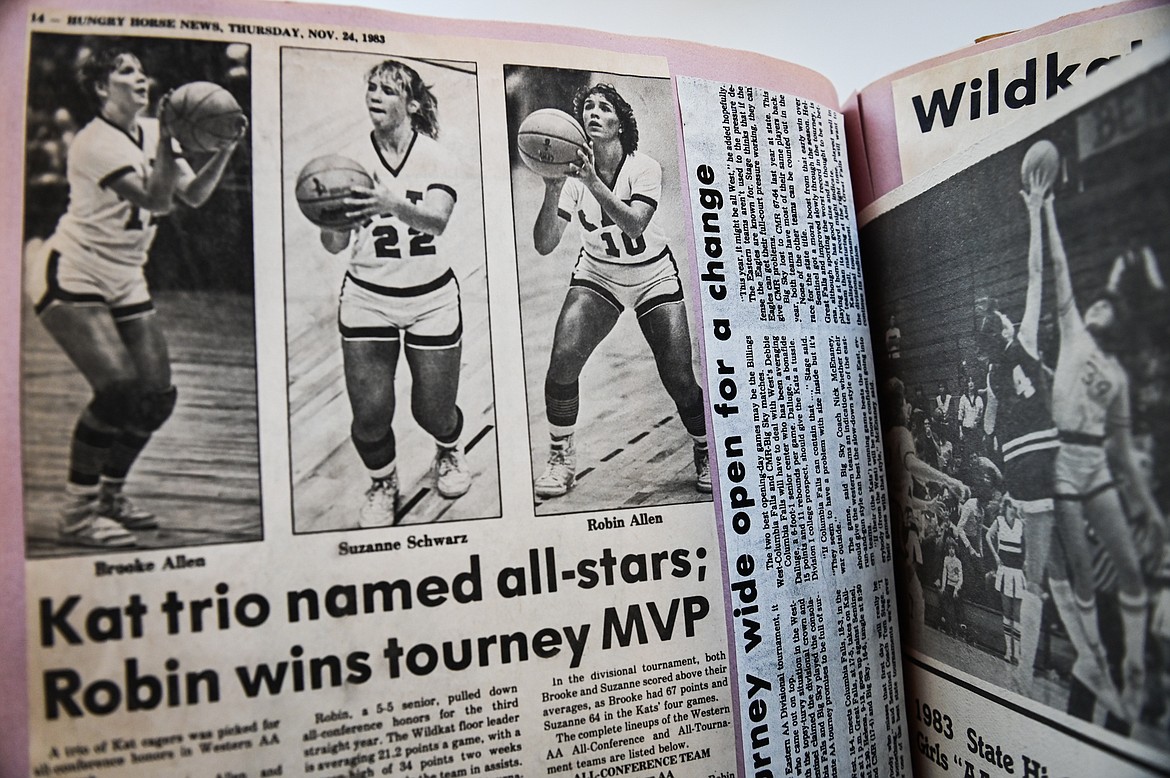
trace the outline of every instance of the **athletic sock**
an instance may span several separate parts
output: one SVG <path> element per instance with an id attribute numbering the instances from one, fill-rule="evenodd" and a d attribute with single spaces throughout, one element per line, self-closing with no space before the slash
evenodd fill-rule
<path id="1" fill-rule="evenodd" d="M 559 383 L 550 378 L 546 378 L 545 385 L 545 400 L 547 420 L 552 428 L 554 436 L 563 436 L 571 433 L 576 423 L 579 411 L 579 382 L 575 380 L 570 383 L 564 384 Z M 558 429 L 568 429 L 568 433 L 558 433 Z"/>
<path id="2" fill-rule="evenodd" d="M 100 482 L 100 494 L 104 497 L 115 497 L 122 493 L 125 482 L 125 479 L 113 478 L 103 475 Z"/>
<path id="3" fill-rule="evenodd" d="M 126 479 L 130 469 L 149 441 L 151 437 L 149 433 L 143 434 L 129 430 L 122 430 L 113 441 L 108 453 L 102 472 L 103 481 L 108 480 L 122 482 Z"/>
<path id="4" fill-rule="evenodd" d="M 372 481 L 386 481 L 396 476 L 396 462 L 392 461 L 381 468 L 368 470 L 368 474 Z"/>
<path id="5" fill-rule="evenodd" d="M 1035 660 L 1039 643 L 1039 634 L 1041 625 L 1043 602 L 1040 596 L 1031 591 L 1027 590 L 1023 593 L 1020 611 L 1019 627 L 1020 631 L 1020 665 L 1029 677 L 1034 671 Z"/>
<path id="6" fill-rule="evenodd" d="M 1097 655 L 1103 659 L 1104 655 L 1098 621 L 1096 599 L 1086 601 L 1076 598 L 1076 608 L 1079 613 L 1085 636 L 1089 644 Z"/>
<path id="7" fill-rule="evenodd" d="M 1061 618 L 1070 641 L 1079 657 L 1090 658 L 1096 651 L 1099 641 L 1091 644 L 1085 630 L 1085 625 L 1082 620 L 1080 611 L 1070 583 L 1065 580 L 1050 580 L 1049 585 L 1053 602 Z M 1094 617 L 1093 623 L 1096 632 L 1096 621 Z"/>
<path id="8" fill-rule="evenodd" d="M 88 490 L 96 492 L 100 478 L 115 440 L 115 432 L 102 430 L 88 422 L 84 413 L 75 426 L 72 436 L 69 457 L 69 470 L 68 483 L 76 487 L 74 493 Z"/>
<path id="9" fill-rule="evenodd" d="M 1125 660 L 1127 664 L 1145 667 L 1145 645 L 1147 630 L 1148 611 L 1147 606 L 1148 602 L 1145 591 L 1135 595 L 1122 592 L 1119 596 L 1120 612 L 1126 649 Z"/>

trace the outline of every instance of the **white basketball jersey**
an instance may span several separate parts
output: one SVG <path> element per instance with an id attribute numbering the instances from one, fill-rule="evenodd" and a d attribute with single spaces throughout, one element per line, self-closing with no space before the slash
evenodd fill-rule
<path id="1" fill-rule="evenodd" d="M 1127 380 L 1125 371 L 1116 358 L 1101 351 L 1089 333 L 1082 330 L 1068 335 L 1062 343 L 1053 385 L 1053 418 L 1059 430 L 1100 436 L 1106 434 L 1107 424 L 1126 425 L 1130 424 Z"/>
<path id="2" fill-rule="evenodd" d="M 563 186 L 558 204 L 559 217 L 580 224 L 585 251 L 595 259 L 606 262 L 625 264 L 639 264 L 659 258 L 666 248 L 665 234 L 653 215 L 642 235 L 636 238 L 628 237 L 602 209 L 597 200 L 579 180 L 569 177 Z M 620 200 L 628 204 L 636 201 L 645 202 L 657 210 L 661 195 L 662 170 L 658 162 L 648 156 L 634 152 L 624 157 L 617 170 L 611 189 Z"/>
<path id="3" fill-rule="evenodd" d="M 51 241 L 54 248 L 66 255 L 75 256 L 94 254 L 116 263 L 135 266 L 144 265 L 156 231 L 153 214 L 122 198 L 109 185 L 127 174 L 148 177 L 157 150 L 159 127 L 156 119 L 139 119 L 136 138 L 99 116 L 79 131 L 69 149 L 67 159 L 67 177 L 69 185 L 69 202 L 67 212 L 61 217 Z"/>
<path id="4" fill-rule="evenodd" d="M 382 214 L 359 228 L 353 238 L 350 273 L 361 280 L 384 287 L 403 288 L 422 285 L 434 280 L 451 268 L 451 241 L 416 230 L 397 219 L 393 214 Z M 451 219 L 458 213 L 458 191 L 460 178 L 452 163 L 452 159 L 434 139 L 416 132 L 404 157 L 397 166 L 389 164 L 378 148 L 372 132 L 346 153 L 361 164 L 369 173 L 414 202 L 421 201 L 428 191 L 437 189 L 448 193 L 456 203 Z"/>

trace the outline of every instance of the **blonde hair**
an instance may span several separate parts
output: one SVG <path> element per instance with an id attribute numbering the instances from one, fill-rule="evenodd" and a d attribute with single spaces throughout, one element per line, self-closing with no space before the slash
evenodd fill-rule
<path id="1" fill-rule="evenodd" d="M 400 89 L 402 98 L 407 101 L 414 100 L 418 105 L 418 110 L 410 114 L 413 129 L 432 138 L 438 139 L 439 131 L 437 99 L 415 70 L 406 64 L 394 59 L 388 59 L 368 69 L 365 80 L 388 80 Z"/>

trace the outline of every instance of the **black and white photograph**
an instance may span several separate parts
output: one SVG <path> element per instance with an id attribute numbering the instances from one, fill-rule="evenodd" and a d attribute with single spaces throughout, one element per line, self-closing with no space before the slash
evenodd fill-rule
<path id="1" fill-rule="evenodd" d="M 474 63 L 290 48 L 281 53 L 281 85 L 289 412 L 294 532 L 307 533 L 500 517 L 501 512 L 480 157 L 477 76 Z"/>
<path id="2" fill-rule="evenodd" d="M 870 299 L 875 321 L 886 322 L 879 394 L 883 405 L 896 546 L 907 583 L 900 614 L 909 646 L 951 667 L 1048 707 L 1160 748 L 1170 747 L 1170 549 L 1166 513 L 1170 503 L 1170 190 L 1165 151 L 1170 141 L 1163 105 L 1170 73 L 1164 65 L 1082 106 L 876 218 L 861 233 L 863 251 L 893 259 L 873 268 L 870 290 L 896 290 Z M 1047 716 L 1038 705 L 1028 715 Z"/>
<path id="3" fill-rule="evenodd" d="M 677 114 L 670 80 L 541 67 L 505 66 L 524 361 L 536 514 L 544 515 L 710 501 L 711 486 L 703 391 L 696 379 L 700 368 L 678 172 Z"/>
<path id="4" fill-rule="evenodd" d="M 262 539 L 255 356 L 250 133 L 251 51 L 247 44 L 142 37 L 128 38 L 35 33 L 31 37 L 26 125 L 22 367 L 26 555 L 30 558 L 253 541 Z"/>

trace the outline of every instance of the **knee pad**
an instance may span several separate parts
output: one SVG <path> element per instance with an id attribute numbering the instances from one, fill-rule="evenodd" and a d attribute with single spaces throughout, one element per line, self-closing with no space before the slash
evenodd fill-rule
<path id="1" fill-rule="evenodd" d="M 680 418 L 689 434 L 695 437 L 705 437 L 706 433 L 705 407 L 702 401 L 702 396 L 700 393 L 700 401 L 688 406 L 677 406 Z"/>
<path id="2" fill-rule="evenodd" d="M 132 380 L 117 380 L 96 392 L 87 409 L 97 421 L 106 426 L 119 429 L 134 422 L 138 405 L 140 391 Z"/>
<path id="3" fill-rule="evenodd" d="M 359 438 L 351 424 L 351 437 L 353 444 L 366 468 L 371 471 L 380 471 L 396 461 L 396 440 L 392 426 L 388 429 L 385 435 L 379 440 L 369 441 Z"/>
<path id="4" fill-rule="evenodd" d="M 144 432 L 152 432 L 160 428 L 172 413 L 177 401 L 177 389 L 173 385 L 165 390 L 144 392 L 138 391 L 134 424 Z"/>
<path id="5" fill-rule="evenodd" d="M 456 405 L 455 410 L 456 416 L 456 420 L 452 429 L 444 434 L 436 434 L 432 433 L 436 441 L 442 445 L 449 446 L 458 443 L 463 431 L 464 419 L 461 409 Z"/>

